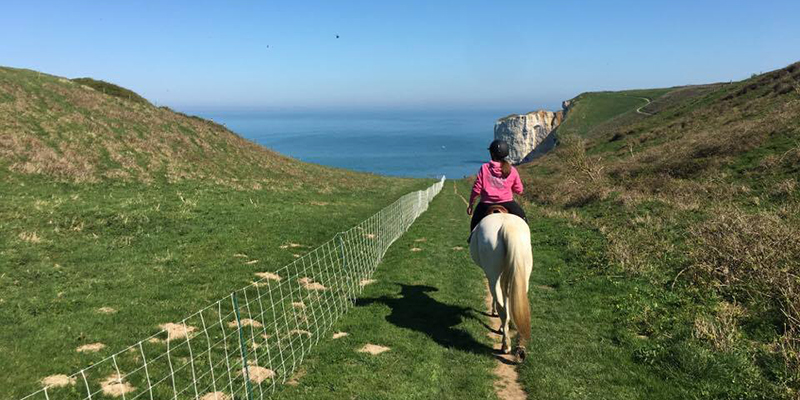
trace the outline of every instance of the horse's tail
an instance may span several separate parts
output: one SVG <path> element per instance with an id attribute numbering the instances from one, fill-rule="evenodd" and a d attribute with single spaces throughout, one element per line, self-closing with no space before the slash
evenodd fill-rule
<path id="1" fill-rule="evenodd" d="M 523 348 L 529 341 L 531 333 L 530 314 L 530 306 L 527 294 L 528 285 L 525 268 L 526 253 L 525 252 L 527 243 L 522 242 L 524 237 L 519 230 L 519 224 L 512 223 L 514 221 L 505 220 L 500 229 L 500 235 L 505 244 L 506 251 L 501 278 L 502 291 L 507 294 L 511 317 L 516 328 L 520 335 L 520 344 Z"/>

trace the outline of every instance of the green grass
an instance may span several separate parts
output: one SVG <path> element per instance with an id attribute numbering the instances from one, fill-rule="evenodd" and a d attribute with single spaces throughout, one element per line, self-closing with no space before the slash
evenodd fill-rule
<path id="1" fill-rule="evenodd" d="M 601 234 L 557 218 L 537 217 L 530 220 L 535 263 L 531 279 L 532 339 L 530 346 L 531 357 L 520 369 L 521 380 L 531 399 L 663 399 L 686 398 L 689 394 L 678 385 L 659 375 L 656 371 L 636 362 L 634 355 L 637 342 L 648 339 L 631 337 L 620 340 L 618 326 L 620 322 L 619 303 L 637 289 L 637 282 L 621 277 L 614 277 L 601 273 L 606 269 L 605 240 Z M 541 215 L 541 208 L 528 207 L 527 215 Z"/>
<path id="2" fill-rule="evenodd" d="M 301 368 L 305 371 L 297 387 L 286 387 L 277 398 L 362 398 L 367 399 L 496 398 L 492 388 L 494 360 L 485 324 L 483 272 L 473 264 L 466 249 L 452 250 L 455 246 L 465 247 L 469 223 L 462 200 L 453 193 L 453 181 L 448 181 L 430 207 L 388 251 L 373 277 L 378 281 L 366 287 L 356 306 L 334 326 L 334 331 L 349 332 L 348 336 L 335 340 L 327 339 L 308 357 Z M 355 352 L 366 343 L 388 346 L 391 350 L 376 356 Z M 466 193 L 467 186 L 459 180 L 461 193 Z M 418 253 L 410 251 L 412 247 L 422 248 Z"/>
<path id="3" fill-rule="evenodd" d="M 39 380 L 51 374 L 72 373 L 159 331 L 158 325 L 179 320 L 255 280 L 254 272 L 275 270 L 295 259 L 292 253 L 302 254 L 362 220 L 407 192 L 429 186 L 430 180 L 385 179 L 385 185 L 356 191 L 341 186 L 324 195 L 313 191 L 232 190 L 223 186 L 187 181 L 175 184 L 149 185 L 138 183 L 106 182 L 93 184 L 55 183 L 47 178 L 4 173 L 0 178 L 0 309 L 0 384 L 4 398 L 17 398 L 40 387 Z M 106 349 L 94 354 L 75 353 L 78 346 L 96 342 L 105 343 Z M 107 316 L 95 312 L 99 307 L 111 307 L 119 311 Z M 279 249 L 280 244 L 301 243 L 301 248 Z"/>
<path id="4" fill-rule="evenodd" d="M 585 358 L 587 365 L 599 365 L 601 359 L 615 359 L 622 370 L 641 370 L 681 390 L 673 397 L 770 399 L 796 397 L 800 386 L 797 296 L 800 250 L 798 238 L 800 195 L 797 176 L 800 153 L 800 97 L 794 88 L 800 81 L 800 64 L 794 65 L 740 82 L 674 88 L 667 93 L 626 92 L 591 94 L 584 116 L 573 124 L 582 130 L 550 154 L 520 169 L 529 199 L 539 214 L 557 219 L 549 222 L 533 220 L 532 228 L 569 236 L 573 230 L 592 232 L 602 240 L 583 238 L 549 246 L 560 258 L 571 253 L 604 255 L 606 263 L 599 268 L 574 263 L 569 270 L 578 283 L 546 306 L 588 312 L 581 304 L 595 307 L 599 319 L 586 318 L 580 328 L 614 345 L 594 348 L 598 356 Z M 654 96 L 647 115 L 631 112 L 633 105 L 627 95 Z M 602 398 L 607 382 L 591 387 L 594 395 Z M 612 302 L 617 309 L 610 313 L 602 305 Z M 595 375 L 596 379 L 610 379 L 610 374 Z"/>
<path id="5" fill-rule="evenodd" d="M 82 85 L 90 87 L 95 90 L 104 94 L 135 102 L 149 105 L 150 103 L 145 99 L 136 93 L 130 90 L 111 83 L 100 80 L 96 80 L 91 78 L 75 78 L 71 80 Z"/>
<path id="6" fill-rule="evenodd" d="M 581 94 L 571 101 L 575 102 L 568 112 L 568 116 L 558 128 L 559 136 L 575 135 L 584 136 L 595 126 L 627 112 L 631 112 L 647 103 L 639 97 L 656 97 L 661 94 L 661 90 L 649 91 L 640 90 L 627 92 L 594 92 Z"/>

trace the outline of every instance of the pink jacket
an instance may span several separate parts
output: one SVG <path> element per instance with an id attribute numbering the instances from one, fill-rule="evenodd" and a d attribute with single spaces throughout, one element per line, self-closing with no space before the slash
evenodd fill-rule
<path id="1" fill-rule="evenodd" d="M 506 178 L 502 178 L 501 162 L 491 161 L 482 165 L 479 171 L 471 193 L 469 203 L 473 204 L 475 197 L 480 196 L 482 203 L 491 203 L 489 204 L 508 202 L 513 200 L 513 193 L 522 194 L 523 188 L 519 175 L 516 169 L 512 166 L 510 174 Z"/>

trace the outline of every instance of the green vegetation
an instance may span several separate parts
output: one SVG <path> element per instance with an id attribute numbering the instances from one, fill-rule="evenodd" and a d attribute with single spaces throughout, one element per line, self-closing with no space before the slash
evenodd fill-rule
<path id="1" fill-rule="evenodd" d="M 584 93 L 571 100 L 572 104 L 563 123 L 558 128 L 559 136 L 575 135 L 584 136 L 593 128 L 600 124 L 626 113 L 635 112 L 636 108 L 640 107 L 646 104 L 642 97 L 653 99 L 665 94 L 670 89 L 655 89 L 651 90 L 635 90 L 623 92 L 598 92 Z"/>
<path id="2" fill-rule="evenodd" d="M 130 90 L 111 83 L 100 80 L 96 80 L 91 78 L 74 78 L 72 81 L 82 85 L 87 86 L 95 90 L 107 95 L 116 97 L 135 102 L 149 105 L 150 104 L 147 100 L 136 93 Z"/>
<path id="3" fill-rule="evenodd" d="M 159 331 L 158 324 L 177 321 L 256 279 L 254 273 L 274 270 L 367 217 L 405 193 L 429 186 L 432 181 L 380 177 L 302 163 L 276 154 L 243 139 L 213 123 L 150 106 L 106 96 L 66 80 L 33 72 L 2 68 L 0 72 L 0 94 L 13 100 L 0 103 L 0 328 L 0 387 L 4 398 L 18 398 L 41 387 L 40 379 L 53 374 L 70 374 Z M 78 353 L 77 347 L 99 341 L 107 347 L 96 353 Z M 115 309 L 114 313 L 97 312 L 104 307 Z M 280 248 L 290 242 L 301 246 Z"/>
<path id="4" fill-rule="evenodd" d="M 518 370 L 525 389 L 534 398 L 696 398 L 793 399 L 800 393 L 800 107 L 800 63 L 741 82 L 663 89 L 581 94 L 559 130 L 561 144 L 555 151 L 519 169 L 527 187 L 524 204 L 530 217 L 535 264 L 531 282 L 533 333 L 529 358 Z M 212 122 L 93 91 L 71 81 L 28 71 L 0 68 L 0 281 L 0 387 L 13 399 L 37 389 L 43 376 L 74 371 L 158 331 L 158 324 L 173 322 L 253 280 L 255 272 L 275 270 L 341 230 L 348 228 L 408 191 L 428 186 L 430 181 L 386 178 L 300 163 L 254 145 Z M 333 398 L 494 398 L 492 343 L 487 336 L 482 273 L 464 249 L 467 224 L 463 203 L 449 183 L 428 210 L 390 250 L 355 308 L 335 325 L 349 336 L 322 342 L 306 359 L 295 378 L 298 384 L 280 388 L 278 398 Z M 355 352 L 367 342 L 392 348 L 377 356 Z M 108 346 L 97 353 L 77 353 L 76 347 L 98 341 Z M 455 188 L 466 195 L 470 182 L 458 181 Z M 115 309 L 115 313 L 97 313 L 102 306 Z"/>
<path id="5" fill-rule="evenodd" d="M 579 112 L 582 101 L 591 100 L 582 113 L 570 114 L 562 127 L 578 116 L 571 129 L 559 129 L 561 144 L 554 152 L 521 168 L 529 199 L 537 213 L 560 221 L 566 227 L 551 235 L 566 235 L 572 228 L 596 233 L 602 240 L 576 240 L 559 247 L 560 251 L 596 254 L 600 262 L 572 265 L 572 295 L 562 301 L 579 303 L 605 293 L 616 309 L 609 314 L 602 303 L 587 319 L 590 328 L 593 315 L 605 316 L 610 325 L 598 324 L 598 341 L 609 340 L 623 356 L 620 366 L 632 361 L 682 391 L 672 397 L 741 398 L 795 398 L 800 388 L 800 194 L 797 179 L 800 162 L 800 63 L 737 83 L 674 88 L 655 98 L 645 110 L 654 116 L 635 113 L 626 93 L 581 95 L 574 106 Z M 558 307 L 559 297 L 541 307 Z"/>
<path id="6" fill-rule="evenodd" d="M 323 342 L 304 362 L 302 376 L 297 387 L 287 386 L 278 397 L 289 399 L 354 398 L 377 399 L 437 398 L 455 399 L 495 398 L 492 387 L 494 362 L 491 341 L 483 324 L 488 319 L 483 315 L 485 293 L 483 272 L 471 262 L 465 242 L 469 224 L 462 199 L 453 192 L 453 181 L 448 181 L 431 206 L 389 250 L 374 276 L 376 283 L 368 286 L 352 310 L 335 325 L 334 331 L 348 332 L 348 336 Z M 389 347 L 388 351 L 377 356 L 355 351 L 368 343 Z M 467 182 L 459 181 L 461 194 L 468 193 Z M 417 247 L 422 251 L 410 251 Z"/>

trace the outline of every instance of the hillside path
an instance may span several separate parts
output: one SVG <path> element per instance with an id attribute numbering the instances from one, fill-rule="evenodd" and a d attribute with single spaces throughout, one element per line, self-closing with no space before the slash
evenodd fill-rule
<path id="1" fill-rule="evenodd" d="M 646 101 L 646 104 L 645 104 L 638 108 L 636 110 L 637 113 L 650 116 L 654 114 L 642 111 L 642 107 L 643 108 L 647 106 L 651 103 L 651 100 L 649 98 L 645 97 L 636 97 Z"/>

